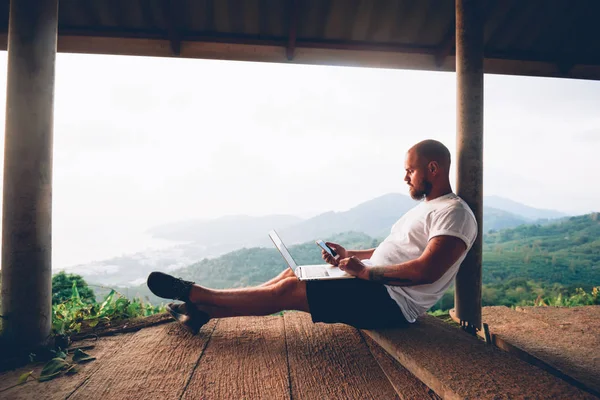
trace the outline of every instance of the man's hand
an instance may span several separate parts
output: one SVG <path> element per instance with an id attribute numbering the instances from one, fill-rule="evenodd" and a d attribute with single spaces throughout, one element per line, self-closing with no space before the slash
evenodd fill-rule
<path id="1" fill-rule="evenodd" d="M 368 280 L 369 276 L 368 273 L 368 269 L 358 258 L 354 257 L 346 258 L 342 259 L 338 264 L 338 266 L 341 270 L 346 272 L 351 275 L 355 276 L 360 279 Z"/>
<path id="2" fill-rule="evenodd" d="M 340 260 L 347 258 L 347 253 L 346 249 L 342 246 L 338 244 L 330 242 L 326 242 L 326 245 L 333 249 L 338 255 L 339 257 L 337 260 L 332 257 L 326 251 L 322 250 L 321 249 L 322 257 L 329 264 L 337 266 Z"/>

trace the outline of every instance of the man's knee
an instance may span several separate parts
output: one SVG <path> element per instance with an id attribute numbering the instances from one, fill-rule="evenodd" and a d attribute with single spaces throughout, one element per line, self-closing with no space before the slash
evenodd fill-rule
<path id="1" fill-rule="evenodd" d="M 289 268 L 286 268 L 284 272 L 284 275 L 290 277 L 296 278 L 296 276 L 293 270 Z"/>
<path id="2" fill-rule="evenodd" d="M 305 284 L 306 283 L 302 282 L 295 277 L 289 277 L 291 278 L 286 278 L 277 283 L 273 288 L 273 294 L 277 297 L 288 297 L 296 295 L 303 291 Z"/>
<path id="3" fill-rule="evenodd" d="M 284 279 L 276 284 L 272 289 L 273 290 L 274 300 L 282 309 L 289 310 L 296 310 L 309 312 L 308 301 L 306 291 L 306 283 L 301 281 L 296 277 Z"/>

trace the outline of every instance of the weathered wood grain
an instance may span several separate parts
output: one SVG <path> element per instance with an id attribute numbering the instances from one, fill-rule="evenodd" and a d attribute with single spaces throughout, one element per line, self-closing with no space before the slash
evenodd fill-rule
<path id="1" fill-rule="evenodd" d="M 572 335 L 575 337 L 582 333 L 593 335 L 600 340 L 600 306 L 593 306 L 563 307 L 516 307 L 515 311 L 526 314 L 563 330 L 568 337 Z M 485 306 L 484 310 L 488 309 Z"/>
<path id="2" fill-rule="evenodd" d="M 184 394 L 183 399 L 286 399 L 290 398 L 283 316 L 271 317 L 252 317 L 220 319 L 200 362 Z"/>
<path id="3" fill-rule="evenodd" d="M 215 321 L 211 321 L 200 330 L 199 335 L 193 336 L 176 323 L 168 324 L 141 330 L 134 334 L 131 338 L 117 353 L 104 361 L 98 371 L 76 390 L 70 398 L 75 399 L 144 399 L 148 398 L 165 399 L 179 399 L 189 379 L 209 340 L 215 325 Z"/>
<path id="4" fill-rule="evenodd" d="M 401 399 L 406 400 L 412 399 L 417 400 L 429 399 L 436 400 L 442 399 L 437 394 L 418 379 L 405 368 L 395 359 L 384 350 L 372 339 L 366 335 L 363 336 L 371 352 L 395 389 Z"/>
<path id="5" fill-rule="evenodd" d="M 92 328 L 83 329 L 80 333 L 71 337 L 74 342 L 92 337 L 97 337 L 110 336 L 119 334 L 135 332 L 145 328 L 162 324 L 173 322 L 173 318 L 166 312 L 165 313 L 157 314 L 151 316 L 126 319 L 124 320 L 110 321 L 109 325 L 99 326 Z"/>
<path id="6" fill-rule="evenodd" d="M 341 324 L 313 324 L 309 314 L 298 312 L 284 314 L 292 393 L 292 399 L 387 399 L 400 398 L 370 352 L 365 342 L 357 330 L 349 326 Z"/>
<path id="7" fill-rule="evenodd" d="M 540 369 L 529 364 L 508 353 L 488 345 L 456 328 L 433 317 L 421 316 L 417 322 L 406 329 L 370 330 L 362 331 L 372 338 L 383 348 L 419 379 L 443 398 L 452 399 L 481 399 L 496 398 L 500 399 L 527 398 L 589 399 L 593 396 Z"/>
<path id="8" fill-rule="evenodd" d="M 600 397 L 600 350 L 600 334 L 592 327 L 586 326 L 586 321 L 590 324 L 600 325 L 594 317 L 600 316 L 600 307 L 596 306 L 583 307 L 573 310 L 542 307 L 538 310 L 532 309 L 521 312 L 502 306 L 484 307 L 482 315 L 485 322 L 489 324 L 494 343 L 499 347 L 514 353 L 525 360 L 558 376 L 570 383 L 594 394 Z M 562 323 L 559 322 L 562 315 Z"/>
<path id="9" fill-rule="evenodd" d="M 103 338 L 99 340 L 94 340 L 77 342 L 78 346 L 89 344 L 93 344 L 95 348 L 84 351 L 97 359 L 77 366 L 78 373 L 67 376 L 62 376 L 46 382 L 38 382 L 34 380 L 30 380 L 25 384 L 4 391 L 4 389 L 17 383 L 20 375 L 33 370 L 36 377 L 39 377 L 45 363 L 38 363 L 34 365 L 30 365 L 0 374 L 0 399 L 28 400 L 32 399 L 41 400 L 45 400 L 64 399 L 96 372 L 103 364 L 105 360 L 109 359 L 112 355 L 120 350 L 131 338 L 133 334 L 122 335 Z M 70 362 L 71 358 L 69 355 L 68 359 Z"/>

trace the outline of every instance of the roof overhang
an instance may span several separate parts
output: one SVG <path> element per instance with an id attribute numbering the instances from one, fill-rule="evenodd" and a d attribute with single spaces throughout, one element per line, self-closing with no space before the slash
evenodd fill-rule
<path id="1" fill-rule="evenodd" d="M 454 0 L 160 0 L 134 0 L 123 2 L 110 0 L 60 0 L 58 52 L 214 59 L 246 61 L 450 71 L 455 70 L 454 47 Z M 486 73 L 600 80 L 600 26 L 595 19 L 600 12 L 600 0 L 543 0 L 482 0 L 484 19 L 484 69 Z M 9 7 L 8 0 L 0 0 L 0 48 L 6 49 Z"/>

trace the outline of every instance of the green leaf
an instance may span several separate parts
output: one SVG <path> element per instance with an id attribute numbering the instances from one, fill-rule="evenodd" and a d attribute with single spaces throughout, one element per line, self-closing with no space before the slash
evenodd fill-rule
<path id="1" fill-rule="evenodd" d="M 71 364 L 67 362 L 63 359 L 58 357 L 50 360 L 44 367 L 41 372 L 39 380 L 41 382 L 47 381 L 55 378 L 61 374 L 63 370 L 67 369 Z"/>
<path id="2" fill-rule="evenodd" d="M 39 382 L 43 382 L 51 380 L 59 376 L 63 372 L 59 371 L 57 372 L 52 374 L 44 375 L 40 376 L 39 381 Z"/>
<path id="3" fill-rule="evenodd" d="M 52 328 L 55 334 L 62 334 L 64 333 L 65 323 L 64 321 L 60 320 L 57 319 L 52 322 Z"/>
<path id="4" fill-rule="evenodd" d="M 65 372 L 66 375 L 70 375 L 74 374 L 78 371 L 75 365 L 73 363 Z"/>
<path id="5" fill-rule="evenodd" d="M 129 304 L 127 308 L 127 313 L 129 317 L 135 317 L 143 315 L 142 308 L 142 306 L 135 298 L 134 301 Z"/>
<path id="6" fill-rule="evenodd" d="M 72 286 L 72 294 L 71 299 L 76 302 L 79 303 L 81 303 L 81 299 L 78 291 L 77 286 L 75 281 L 73 281 Z"/>
<path id="7" fill-rule="evenodd" d="M 94 319 L 88 320 L 88 323 L 89 327 L 93 328 L 98 325 L 99 321 L 99 319 L 95 318 L 97 319 Z"/>
<path id="8" fill-rule="evenodd" d="M 120 298 L 116 300 L 115 307 L 120 314 L 126 313 L 125 312 L 129 304 L 129 300 L 125 298 Z"/>
<path id="9" fill-rule="evenodd" d="M 32 374 L 33 372 L 33 370 L 30 371 L 25 373 L 19 376 L 18 383 L 16 384 L 20 385 L 25 383 Z"/>
<path id="10" fill-rule="evenodd" d="M 77 333 L 79 333 L 81 329 L 81 322 L 77 323 L 76 323 L 71 326 L 71 330 Z"/>
<path id="11" fill-rule="evenodd" d="M 53 358 L 59 358 L 66 359 L 67 355 L 66 353 L 59 348 L 57 349 L 59 350 L 50 350 L 50 352 L 53 356 Z"/>
<path id="12" fill-rule="evenodd" d="M 96 358 L 86 353 L 80 349 L 76 349 L 73 355 L 73 361 L 79 363 L 95 360 Z"/>
<path id="13" fill-rule="evenodd" d="M 107 305 L 111 303 L 113 298 L 116 292 L 113 288 L 111 291 L 106 297 L 100 306 L 99 311 L 99 312 L 103 310 Z"/>

